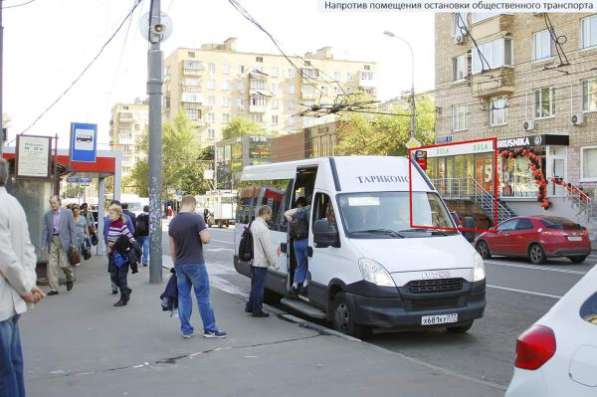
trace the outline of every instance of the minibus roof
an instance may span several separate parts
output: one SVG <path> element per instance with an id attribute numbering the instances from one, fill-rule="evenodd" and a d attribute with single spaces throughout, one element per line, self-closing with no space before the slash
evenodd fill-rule
<path id="1" fill-rule="evenodd" d="M 406 157 L 388 156 L 334 156 L 287 162 L 245 167 L 240 180 L 289 179 L 294 178 L 297 167 L 317 166 L 321 169 L 331 170 L 335 191 L 342 192 L 395 191 L 409 191 L 409 162 Z M 412 191 L 431 191 L 435 190 L 426 176 L 415 163 L 411 163 Z"/>

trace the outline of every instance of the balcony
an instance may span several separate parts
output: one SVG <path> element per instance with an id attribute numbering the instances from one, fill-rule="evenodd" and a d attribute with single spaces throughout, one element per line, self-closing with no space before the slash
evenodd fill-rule
<path id="1" fill-rule="evenodd" d="M 203 73 L 205 69 L 201 62 L 195 61 L 184 61 L 182 65 L 183 75 L 188 76 L 199 76 Z"/>
<path id="2" fill-rule="evenodd" d="M 181 98 L 182 103 L 201 104 L 203 103 L 203 99 L 201 94 L 197 92 L 183 92 Z"/>
<path id="3" fill-rule="evenodd" d="M 480 39 L 502 33 L 506 33 L 510 32 L 513 24 L 514 15 L 508 14 L 499 14 L 488 18 L 477 21 L 473 21 L 472 25 L 470 29 L 473 38 Z"/>
<path id="4" fill-rule="evenodd" d="M 270 96 L 264 93 L 260 92 L 256 92 L 255 94 L 252 94 L 249 103 L 249 113 L 265 113 L 267 110 L 268 100 Z"/>
<path id="5" fill-rule="evenodd" d="M 134 121 L 133 114 L 131 113 L 120 113 L 118 119 L 120 123 L 130 123 Z"/>
<path id="6" fill-rule="evenodd" d="M 472 95 L 476 97 L 489 97 L 497 95 L 506 95 L 514 93 L 514 69 L 510 67 L 502 67 L 500 68 L 494 69 L 477 74 L 471 75 L 471 83 Z"/>

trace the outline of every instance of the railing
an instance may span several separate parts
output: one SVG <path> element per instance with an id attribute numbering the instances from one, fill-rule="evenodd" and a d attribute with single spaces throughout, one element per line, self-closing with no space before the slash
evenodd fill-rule
<path id="1" fill-rule="evenodd" d="M 495 220 L 496 213 L 498 224 L 517 215 L 506 205 L 502 202 L 496 199 L 494 195 L 486 190 L 475 178 L 442 178 L 431 180 L 435 187 L 445 200 L 469 200 L 475 202 L 480 208 L 490 219 Z"/>
<path id="2" fill-rule="evenodd" d="M 578 210 L 577 216 L 586 216 L 587 220 L 593 218 L 593 200 L 591 196 L 581 188 L 565 181 L 561 178 L 551 177 L 551 182 L 556 185 L 561 186 L 564 188 L 566 195 L 565 197 L 572 203 L 573 207 L 577 208 Z"/>

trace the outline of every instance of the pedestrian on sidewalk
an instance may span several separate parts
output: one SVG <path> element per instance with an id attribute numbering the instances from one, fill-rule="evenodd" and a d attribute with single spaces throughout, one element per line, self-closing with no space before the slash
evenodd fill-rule
<path id="1" fill-rule="evenodd" d="M 253 240 L 253 260 L 251 266 L 251 290 L 250 297 L 244 312 L 251 313 L 253 317 L 264 318 L 270 315 L 262 310 L 264 295 L 265 282 L 268 268 L 278 269 L 277 258 L 280 254 L 280 250 L 275 248 L 272 242 L 270 230 L 267 222 L 272 218 L 272 210 L 269 206 L 265 205 L 259 208 L 256 219 L 252 223 L 250 229 Z"/>
<path id="2" fill-rule="evenodd" d="M 209 243 L 211 237 L 202 216 L 195 213 L 197 203 L 193 196 L 187 195 L 182 198 L 180 211 L 176 217 L 170 222 L 169 229 L 171 258 L 176 272 L 179 295 L 178 304 L 178 309 L 181 326 L 181 333 L 184 338 L 190 338 L 193 334 L 194 330 L 190 322 L 192 307 L 191 288 L 193 288 L 196 296 L 203 325 L 204 337 L 209 338 L 221 338 L 226 337 L 226 333 L 217 328 L 215 317 L 210 300 L 210 291 L 208 275 L 203 255 L 203 245 Z"/>
<path id="3" fill-rule="evenodd" d="M 9 194 L 5 187 L 9 175 L 7 162 L 0 158 L 0 397 L 25 397 L 23 359 L 19 327 L 19 317 L 27 311 L 27 306 L 38 302 L 44 297 L 44 293 L 36 286 L 36 264 L 37 260 L 33 246 L 31 242 L 25 212 L 17 199 Z"/>
<path id="4" fill-rule="evenodd" d="M 97 245 L 97 235 L 95 221 L 94 217 L 91 211 L 89 211 L 89 207 L 88 203 L 82 203 L 80 207 L 81 215 L 87 220 L 88 228 L 88 233 L 90 240 L 94 240 L 93 245 Z"/>
<path id="5" fill-rule="evenodd" d="M 128 253 L 135 245 L 136 241 L 133 235 L 128 228 L 122 212 L 122 208 L 118 205 L 114 204 L 109 207 L 109 216 L 111 220 L 107 237 L 109 252 L 109 269 L 112 283 L 121 291 L 120 299 L 113 305 L 116 307 L 124 306 L 128 304 L 132 291 L 128 286 L 128 270 L 131 265 Z"/>
<path id="6" fill-rule="evenodd" d="M 128 209 L 129 207 L 128 203 L 122 203 L 121 206 L 123 214 L 124 214 L 130 219 L 132 224 L 135 225 L 136 223 L 136 215 Z M 131 229 L 131 232 L 134 233 L 136 231 Z"/>
<path id="7" fill-rule="evenodd" d="M 310 206 L 308 206 L 305 197 L 301 197 L 296 198 L 295 208 L 288 210 L 284 214 L 289 224 L 289 233 L 290 237 L 293 242 L 296 262 L 296 268 L 294 274 L 292 286 L 293 291 L 298 292 L 299 287 L 306 288 L 308 285 L 308 239 Z"/>
<path id="8" fill-rule="evenodd" d="M 108 233 L 110 226 L 111 220 L 109 214 L 104 217 L 104 222 L 103 235 L 105 244 L 108 245 Z M 135 234 L 135 229 L 131 219 L 127 215 L 123 214 L 123 216 L 126 225 L 131 233 Z M 111 288 L 112 290 L 112 295 L 118 294 L 118 286 L 112 282 L 112 279 L 110 275 Z M 109 211 L 110 206 L 115 205 L 121 206 L 121 202 L 118 200 L 113 200 L 109 203 L 108 210 Z M 108 271 L 110 274 L 110 269 L 108 266 Z"/>
<path id="9" fill-rule="evenodd" d="M 51 208 L 44 216 L 43 243 L 44 247 L 48 250 L 49 256 L 47 268 L 47 276 L 50 289 L 48 295 L 58 295 L 59 282 L 58 269 L 61 269 L 65 275 L 67 292 L 74 287 L 74 277 L 72 268 L 68 260 L 68 251 L 72 249 L 76 249 L 76 228 L 71 210 L 65 208 L 61 208 L 61 198 L 56 195 L 51 197 L 49 201 Z"/>
<path id="10" fill-rule="evenodd" d="M 90 249 L 89 230 L 87 220 L 80 212 L 80 208 L 76 203 L 71 207 L 73 214 L 73 219 L 75 226 L 75 234 L 76 246 L 79 251 L 81 257 L 85 256 L 85 251 L 89 251 Z"/>
<path id="11" fill-rule="evenodd" d="M 135 228 L 135 237 L 142 250 L 142 254 L 141 261 L 143 266 L 146 267 L 148 266 L 149 249 L 149 213 L 150 207 L 147 205 L 143 207 L 143 213 L 136 217 Z"/>

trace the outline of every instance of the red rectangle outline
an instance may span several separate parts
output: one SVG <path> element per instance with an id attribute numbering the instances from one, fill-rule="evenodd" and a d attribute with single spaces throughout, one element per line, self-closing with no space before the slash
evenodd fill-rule
<path id="1" fill-rule="evenodd" d="M 430 230 L 454 232 L 463 232 L 481 234 L 491 230 L 485 229 L 458 227 L 442 227 L 415 225 L 413 215 L 413 207 L 412 170 L 414 161 L 412 155 L 414 151 L 441 147 L 461 145 L 473 143 L 491 141 L 493 144 L 493 175 L 494 179 L 493 188 L 493 194 L 494 198 L 493 202 L 493 218 L 494 226 L 497 226 L 499 222 L 499 214 L 498 210 L 499 194 L 498 167 L 498 159 L 499 155 L 497 145 L 497 137 L 491 138 L 481 138 L 472 140 L 453 142 L 442 144 L 429 145 L 408 149 L 409 171 L 408 170 L 409 180 L 409 207 L 410 227 L 414 229 Z"/>

